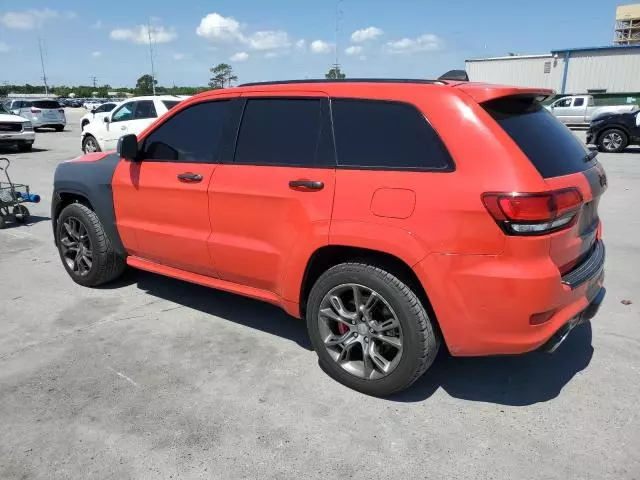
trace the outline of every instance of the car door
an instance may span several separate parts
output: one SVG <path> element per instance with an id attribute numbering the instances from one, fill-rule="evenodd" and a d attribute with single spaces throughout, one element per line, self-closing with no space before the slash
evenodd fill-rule
<path id="1" fill-rule="evenodd" d="M 103 150 L 107 151 L 115 149 L 119 138 L 128 133 L 128 129 L 129 123 L 133 121 L 137 101 L 131 101 L 123 104 L 118 108 L 114 110 L 110 117 L 107 117 L 109 121 L 101 128 L 104 146 Z"/>
<path id="2" fill-rule="evenodd" d="M 557 101 L 552 104 L 552 112 L 561 122 L 566 123 L 568 122 L 572 103 L 572 97 L 567 97 Z"/>
<path id="3" fill-rule="evenodd" d="M 573 97 L 570 108 L 569 106 L 565 113 L 567 119 L 565 123 L 574 124 L 584 123 L 585 121 L 586 106 L 585 97 Z"/>
<path id="4" fill-rule="evenodd" d="M 222 95 L 220 100 L 193 104 L 173 112 L 159 125 L 139 140 L 139 160 L 135 162 L 121 160 L 115 171 L 112 184 L 117 227 L 126 250 L 132 255 L 167 266 L 212 277 L 216 276 L 208 249 L 207 241 L 211 233 L 209 213 L 208 188 L 212 176 L 217 166 L 219 148 L 222 141 L 222 132 L 228 109 L 228 101 Z"/>
<path id="5" fill-rule="evenodd" d="M 127 134 L 133 134 L 138 135 L 141 133 L 159 117 L 154 100 L 138 100 L 135 108 L 133 120 L 126 123 Z"/>
<path id="6" fill-rule="evenodd" d="M 243 93 L 244 108 L 238 131 L 236 147 L 232 161 L 220 165 L 216 170 L 209 189 L 209 196 L 212 233 L 209 241 L 215 268 L 222 279 L 282 295 L 282 287 L 289 264 L 295 264 L 295 259 L 308 259 L 312 252 L 321 246 L 327 244 L 335 184 L 335 154 L 331 130 L 329 106 L 326 96 L 301 92 L 279 93 L 279 97 L 266 97 L 259 93 Z"/>

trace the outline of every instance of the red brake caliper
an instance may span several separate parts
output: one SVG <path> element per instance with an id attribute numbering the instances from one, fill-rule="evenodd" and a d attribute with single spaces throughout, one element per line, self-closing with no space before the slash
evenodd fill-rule
<path id="1" fill-rule="evenodd" d="M 344 335 L 349 329 L 348 328 L 345 324 L 340 322 L 339 324 L 338 322 L 338 331 L 340 335 Z"/>

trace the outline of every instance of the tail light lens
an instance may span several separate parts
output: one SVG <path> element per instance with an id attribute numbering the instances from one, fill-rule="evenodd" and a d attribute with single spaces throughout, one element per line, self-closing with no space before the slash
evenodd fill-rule
<path id="1" fill-rule="evenodd" d="M 496 222 L 504 232 L 510 235 L 543 235 L 572 226 L 583 202 L 580 190 L 573 188 L 541 193 L 485 193 L 482 197 L 483 203 Z"/>
<path id="2" fill-rule="evenodd" d="M 41 110 L 40 109 L 35 107 L 31 107 L 31 110 L 29 110 L 33 113 L 41 113 Z"/>
<path id="3" fill-rule="evenodd" d="M 64 114 L 65 112 L 65 110 L 61 108 L 62 109 L 57 110 L 60 111 L 58 112 Z"/>

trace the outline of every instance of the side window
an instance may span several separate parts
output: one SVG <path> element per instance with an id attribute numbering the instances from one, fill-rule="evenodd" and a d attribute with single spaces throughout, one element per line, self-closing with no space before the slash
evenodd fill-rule
<path id="1" fill-rule="evenodd" d="M 588 100 L 588 105 L 589 107 L 593 107 L 595 105 L 594 100 L 594 98 L 593 97 L 589 97 Z"/>
<path id="2" fill-rule="evenodd" d="M 133 114 L 136 102 L 130 102 L 124 104 L 115 111 L 112 116 L 111 122 L 129 121 L 133 119 Z"/>
<path id="3" fill-rule="evenodd" d="M 322 128 L 322 100 L 317 98 L 253 98 L 247 100 L 238 136 L 235 157 L 235 163 L 304 166 L 312 166 L 325 161 L 319 156 L 324 155 Z"/>
<path id="4" fill-rule="evenodd" d="M 554 104 L 554 107 L 570 107 L 572 99 L 569 97 L 570 98 L 565 98 L 558 101 Z"/>
<path id="5" fill-rule="evenodd" d="M 337 155 L 339 166 L 373 168 L 450 170 L 453 166 L 453 162 L 441 139 L 422 113 L 413 106 L 405 103 L 380 101 L 333 99 L 332 108 Z"/>
<path id="6" fill-rule="evenodd" d="M 153 100 L 143 100 L 137 102 L 134 119 L 141 119 L 156 118 L 157 115 Z"/>
<path id="7" fill-rule="evenodd" d="M 155 129 L 143 142 L 141 158 L 145 161 L 166 161 L 192 163 L 214 163 L 217 159 L 217 154 L 222 141 L 222 132 L 228 115 L 230 102 L 226 100 L 195 104 L 189 107 L 170 118 Z"/>
<path id="8" fill-rule="evenodd" d="M 574 99 L 573 104 L 574 107 L 579 107 L 584 105 L 584 98 L 580 97 Z"/>

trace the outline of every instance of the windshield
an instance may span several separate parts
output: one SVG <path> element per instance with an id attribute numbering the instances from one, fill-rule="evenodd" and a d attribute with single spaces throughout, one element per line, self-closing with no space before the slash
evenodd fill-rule
<path id="1" fill-rule="evenodd" d="M 6 114 L 10 114 L 10 113 L 6 108 L 4 105 L 5 104 L 0 103 L 0 113 Z"/>

